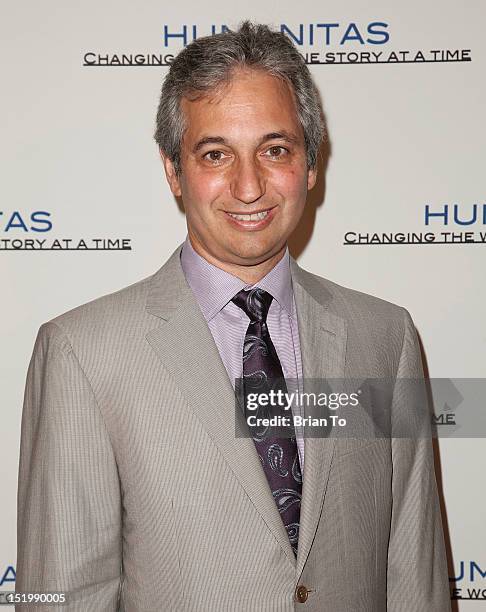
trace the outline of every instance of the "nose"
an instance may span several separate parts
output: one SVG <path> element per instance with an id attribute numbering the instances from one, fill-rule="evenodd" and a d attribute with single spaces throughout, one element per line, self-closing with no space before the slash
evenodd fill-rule
<path id="1" fill-rule="evenodd" d="M 240 159 L 239 163 L 235 165 L 234 172 L 231 183 L 231 192 L 233 197 L 247 204 L 253 203 L 261 197 L 265 192 L 265 183 L 264 178 L 256 160 L 252 158 L 250 159 Z"/>

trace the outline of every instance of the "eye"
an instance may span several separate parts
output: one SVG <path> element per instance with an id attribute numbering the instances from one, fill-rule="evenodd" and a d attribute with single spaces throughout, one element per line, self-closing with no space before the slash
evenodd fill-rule
<path id="1" fill-rule="evenodd" d="M 271 155 L 268 156 L 277 158 L 282 157 L 290 152 L 283 146 L 277 145 L 275 145 L 271 147 L 266 151 Z"/>
<path id="2" fill-rule="evenodd" d="M 204 159 L 214 164 L 218 164 L 219 162 L 223 161 L 223 157 L 224 153 L 222 151 L 216 150 L 212 150 L 203 155 L 203 159 Z"/>

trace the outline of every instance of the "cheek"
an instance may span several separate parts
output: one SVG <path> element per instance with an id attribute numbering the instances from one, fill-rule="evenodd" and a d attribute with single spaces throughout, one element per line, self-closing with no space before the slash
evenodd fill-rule
<path id="1" fill-rule="evenodd" d="M 288 206 L 298 207 L 304 204 L 307 192 L 307 175 L 302 173 L 300 170 L 289 168 L 287 171 L 276 174 L 272 177 L 272 185 L 275 190 L 282 194 L 285 199 Z"/>
<path id="2" fill-rule="evenodd" d="M 189 203 L 193 205 L 206 206 L 216 199 L 225 189 L 226 185 L 226 181 L 220 176 L 210 173 L 194 172 L 190 174 L 191 178 L 190 181 L 185 181 L 183 188 L 183 195 Z"/>

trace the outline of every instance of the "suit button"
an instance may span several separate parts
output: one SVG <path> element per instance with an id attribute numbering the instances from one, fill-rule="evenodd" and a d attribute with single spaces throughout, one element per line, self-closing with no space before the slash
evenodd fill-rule
<path id="1" fill-rule="evenodd" d="M 295 595 L 296 601 L 300 603 L 304 603 L 306 602 L 308 598 L 309 590 L 303 585 L 298 585 L 295 591 Z"/>

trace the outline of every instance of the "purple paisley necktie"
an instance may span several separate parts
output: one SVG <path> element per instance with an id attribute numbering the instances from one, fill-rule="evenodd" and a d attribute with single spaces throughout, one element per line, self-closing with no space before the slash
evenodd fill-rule
<path id="1" fill-rule="evenodd" d="M 269 308 L 273 298 L 269 293 L 257 287 L 246 291 L 242 290 L 232 298 L 233 302 L 246 313 L 250 320 L 244 341 L 243 356 L 243 382 L 245 399 L 250 392 L 267 393 L 271 390 L 286 392 L 287 389 L 281 365 L 267 327 L 266 320 Z M 277 437 L 273 435 L 267 435 L 268 428 L 253 430 L 253 439 L 273 496 L 287 532 L 294 554 L 297 555 L 302 487 L 302 478 L 294 429 L 291 425 L 291 430 L 286 432 L 288 437 Z M 257 415 L 262 415 L 266 411 L 259 408 Z"/>

